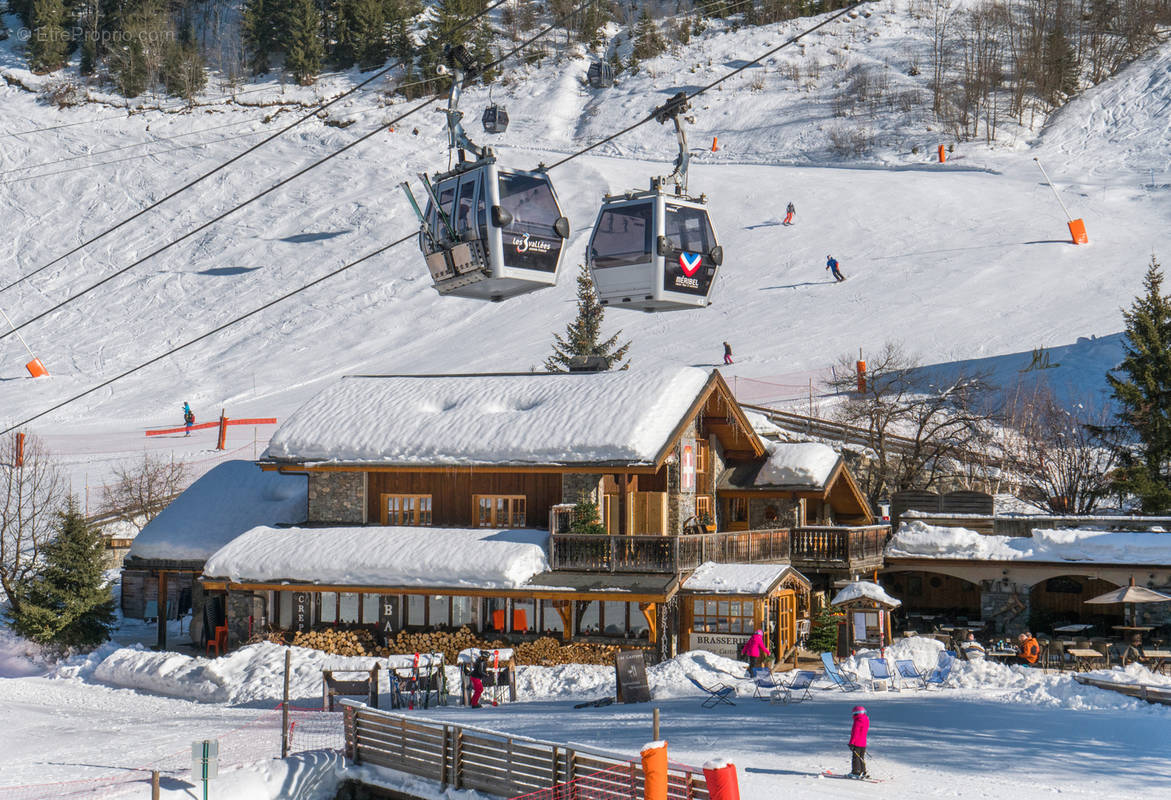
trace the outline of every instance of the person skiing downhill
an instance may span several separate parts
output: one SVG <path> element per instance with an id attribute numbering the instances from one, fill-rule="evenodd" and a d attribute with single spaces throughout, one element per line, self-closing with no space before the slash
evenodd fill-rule
<path id="1" fill-rule="evenodd" d="M 186 429 L 185 436 L 189 436 L 195 421 L 195 417 L 190 407 L 188 402 L 185 401 L 183 408 L 183 417 Z"/>
<path id="2" fill-rule="evenodd" d="M 864 706 L 854 706 L 853 711 L 853 723 L 849 742 L 849 746 L 852 756 L 852 765 L 849 777 L 861 779 L 869 778 L 865 762 L 869 724 L 869 720 Z"/>
<path id="3" fill-rule="evenodd" d="M 827 255 L 827 260 L 826 269 L 830 271 L 837 282 L 841 282 L 845 280 L 839 269 L 839 264 L 831 255 Z"/>
<path id="4" fill-rule="evenodd" d="M 793 225 L 793 218 L 795 214 L 795 207 L 793 203 L 789 202 L 786 209 L 786 215 L 783 222 L 784 225 Z"/>
<path id="5" fill-rule="evenodd" d="M 732 354 L 732 350 L 730 344 L 726 341 L 723 342 L 724 352 L 724 364 L 728 365 L 733 363 Z"/>

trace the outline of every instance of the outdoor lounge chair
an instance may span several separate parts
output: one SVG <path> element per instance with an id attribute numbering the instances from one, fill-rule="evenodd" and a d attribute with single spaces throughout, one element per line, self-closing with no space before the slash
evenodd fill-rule
<path id="1" fill-rule="evenodd" d="M 843 692 L 847 692 L 862 689 L 861 685 L 857 683 L 856 677 L 851 673 L 841 670 L 835 662 L 832 654 L 828 652 L 823 652 L 821 658 L 827 675 Z"/>
<path id="2" fill-rule="evenodd" d="M 870 670 L 872 682 L 872 689 L 877 687 L 874 685 L 881 681 L 889 681 L 892 690 L 898 691 L 899 688 L 894 676 L 891 672 L 887 661 L 883 658 L 869 658 L 868 665 Z"/>
<path id="3" fill-rule="evenodd" d="M 763 701 L 775 702 L 780 692 L 782 685 L 777 682 L 772 672 L 768 668 L 759 667 L 751 670 L 755 687 L 753 697 Z"/>
<path id="4" fill-rule="evenodd" d="M 925 678 L 915 665 L 913 661 L 908 659 L 900 659 L 895 661 L 898 678 L 900 682 L 912 681 L 915 688 L 926 688 Z"/>
<path id="5" fill-rule="evenodd" d="M 817 678 L 817 673 L 813 671 L 802 670 L 795 672 L 789 682 L 779 684 L 783 703 L 797 703 L 812 697 L 810 691 L 813 681 Z"/>
<path id="6" fill-rule="evenodd" d="M 951 686 L 949 679 L 952 667 L 955 661 L 954 657 L 942 652 L 939 657 L 938 665 L 924 678 L 924 688 L 928 687 L 932 685 L 937 685 L 941 687 Z"/>
<path id="7" fill-rule="evenodd" d="M 735 695 L 735 688 L 724 684 L 718 684 L 713 687 L 709 687 L 702 684 L 695 678 L 688 676 L 689 680 L 708 695 L 703 701 L 701 705 L 705 708 L 709 708 L 721 704 L 736 705 L 729 698 Z"/>

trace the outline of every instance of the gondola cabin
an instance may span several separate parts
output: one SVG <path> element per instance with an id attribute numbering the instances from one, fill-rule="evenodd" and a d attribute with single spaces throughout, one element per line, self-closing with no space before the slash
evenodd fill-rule
<path id="1" fill-rule="evenodd" d="M 604 61 L 594 61 L 590 65 L 587 71 L 587 81 L 592 88 L 608 88 L 613 86 L 614 80 L 614 75 L 613 70 L 610 64 Z"/>
<path id="2" fill-rule="evenodd" d="M 709 305 L 711 291 L 724 255 L 703 201 L 671 194 L 660 189 L 605 197 L 588 246 L 587 260 L 600 301 L 604 306 L 636 309 L 651 312 L 703 308 Z"/>
<path id="3" fill-rule="evenodd" d="M 486 133 L 493 134 L 502 134 L 506 132 L 509 122 L 509 116 L 505 107 L 499 105 L 494 103 L 485 108 L 481 118 L 483 128 Z"/>
<path id="4" fill-rule="evenodd" d="M 454 170 L 437 176 L 433 183 L 434 190 L 425 212 L 419 242 L 438 293 L 497 302 L 556 284 L 569 224 L 562 212 L 550 179 L 541 171 L 499 170 L 494 157 L 461 164 Z"/>

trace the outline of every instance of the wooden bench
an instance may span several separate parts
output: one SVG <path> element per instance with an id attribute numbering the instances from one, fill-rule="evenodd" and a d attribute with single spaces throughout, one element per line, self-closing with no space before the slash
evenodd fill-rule
<path id="1" fill-rule="evenodd" d="M 1073 670 L 1079 672 L 1086 672 L 1097 668 L 1096 661 L 1101 660 L 1105 666 L 1106 659 L 1105 655 L 1097 650 L 1085 648 L 1072 648 L 1065 651 L 1073 658 Z"/>

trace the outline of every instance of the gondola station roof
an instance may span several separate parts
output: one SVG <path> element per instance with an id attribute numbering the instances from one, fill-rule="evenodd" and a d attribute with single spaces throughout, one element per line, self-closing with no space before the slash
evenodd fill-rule
<path id="1" fill-rule="evenodd" d="M 732 413 L 742 416 L 719 372 L 687 367 L 633 369 L 613 372 L 363 376 L 347 377 L 323 391 L 295 412 L 276 432 L 261 460 L 273 464 L 368 466 L 372 467 L 475 466 L 504 467 L 534 465 L 654 467 L 661 464 L 683 425 L 713 392 L 722 392 Z M 753 440 L 747 446 L 763 456 L 764 446 L 743 419 L 739 428 Z"/>

